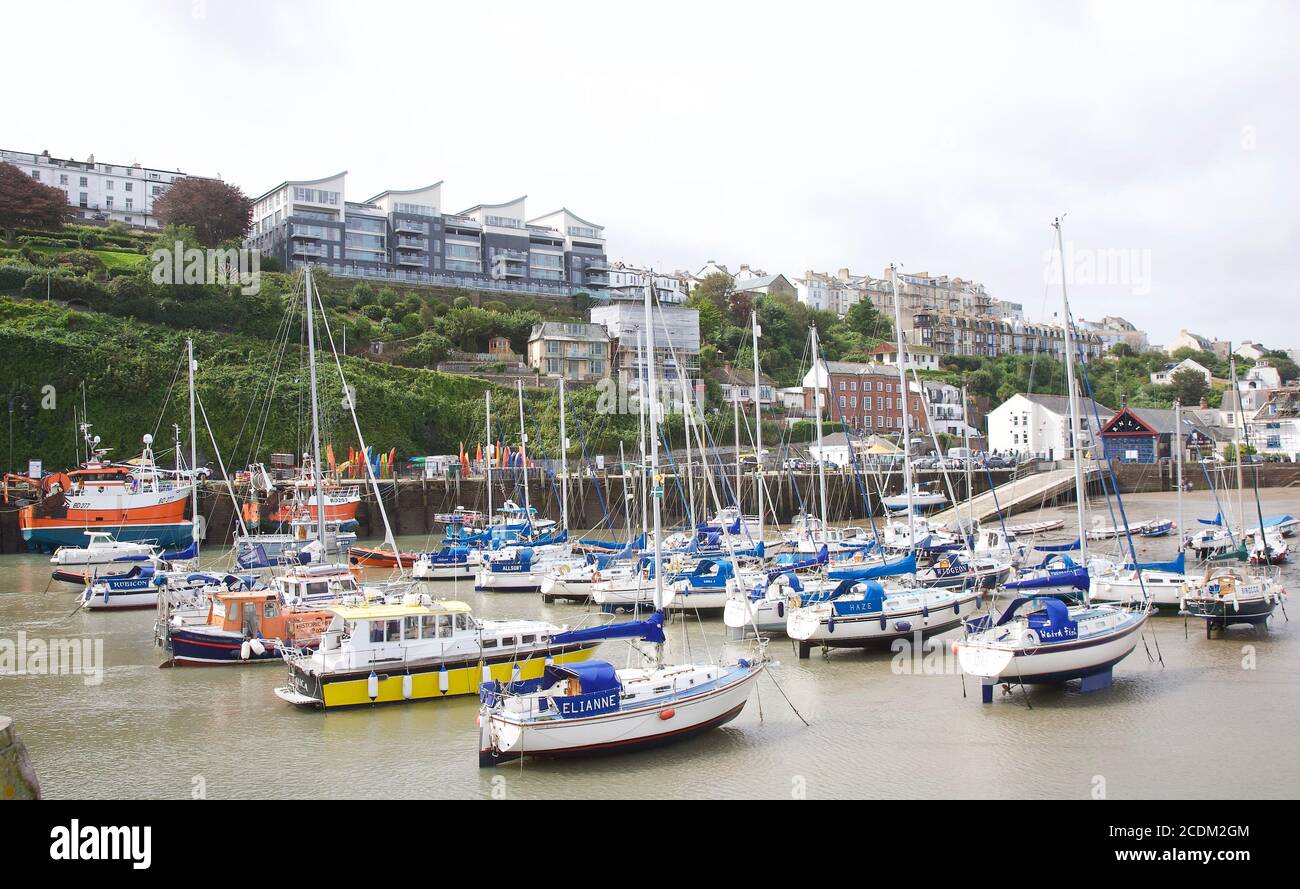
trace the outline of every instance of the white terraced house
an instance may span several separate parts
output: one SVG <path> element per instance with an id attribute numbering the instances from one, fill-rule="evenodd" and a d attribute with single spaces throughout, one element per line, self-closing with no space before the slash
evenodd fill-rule
<path id="1" fill-rule="evenodd" d="M 179 170 L 168 170 L 146 167 L 134 162 L 128 165 L 100 162 L 92 154 L 84 161 L 52 157 L 47 150 L 38 154 L 0 149 L 0 162 L 11 163 L 38 182 L 63 189 L 77 218 L 89 222 L 120 222 L 134 227 L 159 228 L 160 224 L 153 212 L 153 202 L 165 192 L 172 183 L 188 176 Z"/>

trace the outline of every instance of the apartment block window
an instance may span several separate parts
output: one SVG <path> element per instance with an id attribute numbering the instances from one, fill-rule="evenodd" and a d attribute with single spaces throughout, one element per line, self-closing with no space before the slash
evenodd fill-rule
<path id="1" fill-rule="evenodd" d="M 88 187 L 88 177 L 79 177 L 79 186 L 83 188 Z"/>
<path id="2" fill-rule="evenodd" d="M 846 390 L 846 382 L 842 380 L 840 381 L 839 382 L 839 388 L 842 392 Z"/>
<path id="3" fill-rule="evenodd" d="M 841 409 L 845 407 L 846 403 L 846 399 L 845 396 L 839 396 L 838 399 L 839 406 Z"/>
<path id="4" fill-rule="evenodd" d="M 67 185 L 69 181 L 67 174 L 59 174 L 59 185 Z"/>
<path id="5" fill-rule="evenodd" d="M 88 208 L 88 194 L 85 192 L 79 192 L 79 206 L 82 208 Z"/>
<path id="6" fill-rule="evenodd" d="M 151 187 L 151 196 L 157 196 L 161 194 L 163 190 L 161 186 L 155 185 Z"/>
<path id="7" fill-rule="evenodd" d="M 106 190 L 110 191 L 114 190 L 114 186 L 115 184 L 114 180 L 109 179 L 105 181 L 105 186 Z"/>
<path id="8" fill-rule="evenodd" d="M 857 405 L 857 396 L 850 396 L 850 406 L 856 409 Z"/>
<path id="9" fill-rule="evenodd" d="M 591 370 L 593 374 L 603 375 L 604 371 L 604 362 L 601 360 L 594 360 L 590 362 L 591 366 Z"/>
<path id="10" fill-rule="evenodd" d="M 133 209 L 133 199 L 129 197 L 125 199 L 125 209 L 129 210 Z"/>
<path id="11" fill-rule="evenodd" d="M 110 210 L 113 208 L 113 196 L 110 195 L 106 197 L 106 208 Z"/>
<path id="12" fill-rule="evenodd" d="M 133 191 L 133 182 L 128 181 L 124 183 L 124 190 L 129 192 Z"/>
<path id="13" fill-rule="evenodd" d="M 38 181 L 41 179 L 39 170 L 31 170 L 30 174 L 32 178 Z"/>
<path id="14" fill-rule="evenodd" d="M 866 415 L 864 418 L 864 424 L 867 429 L 872 428 L 872 416 Z"/>

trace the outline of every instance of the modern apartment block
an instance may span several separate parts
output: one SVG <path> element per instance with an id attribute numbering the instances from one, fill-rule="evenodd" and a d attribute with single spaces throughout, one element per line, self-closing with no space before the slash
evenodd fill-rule
<path id="1" fill-rule="evenodd" d="M 157 228 L 161 226 L 153 212 L 153 203 L 174 181 L 187 177 L 183 172 L 144 167 L 137 163 L 126 165 L 97 162 L 92 154 L 84 161 L 55 158 L 47 151 L 37 154 L 0 149 L 0 161 L 13 164 L 38 182 L 63 189 L 78 218 L 89 222 L 119 222 L 136 227 Z"/>
<path id="2" fill-rule="evenodd" d="M 528 341 L 528 364 L 546 376 L 563 378 L 573 382 L 599 380 L 610 376 L 609 348 L 610 344 L 609 336 L 604 326 L 594 323 L 572 322 L 545 322 L 534 325 Z"/>
<path id="3" fill-rule="evenodd" d="M 345 200 L 345 172 L 321 179 L 283 182 L 256 199 L 249 244 L 278 259 L 287 268 L 313 263 L 335 275 L 556 296 L 603 292 L 609 285 L 609 273 L 603 228 L 563 209 L 528 220 L 523 197 L 500 204 L 479 204 L 457 213 L 444 213 L 441 181 L 417 189 L 384 191 L 360 203 Z"/>

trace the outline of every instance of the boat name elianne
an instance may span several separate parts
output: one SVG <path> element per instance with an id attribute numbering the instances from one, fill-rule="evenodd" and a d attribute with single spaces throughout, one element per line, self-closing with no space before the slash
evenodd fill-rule
<path id="1" fill-rule="evenodd" d="M 616 708 L 619 702 L 619 694 L 616 690 L 602 696 L 588 699 L 560 699 L 559 704 L 561 712 L 566 715 L 575 715 L 596 712 Z"/>

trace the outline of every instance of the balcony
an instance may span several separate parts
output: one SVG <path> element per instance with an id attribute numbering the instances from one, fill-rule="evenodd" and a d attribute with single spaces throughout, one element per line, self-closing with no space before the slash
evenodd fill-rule
<path id="1" fill-rule="evenodd" d="M 428 238 L 422 238 L 398 236 L 396 247 L 406 249 L 428 251 Z"/>
<path id="2" fill-rule="evenodd" d="M 423 254 L 409 253 L 399 253 L 396 259 L 396 264 L 400 266 L 406 266 L 422 268 L 427 267 L 428 263 L 427 255 Z"/>
<path id="3" fill-rule="evenodd" d="M 299 256 L 326 256 L 326 249 L 323 245 L 311 243 L 301 243 L 296 241 L 291 244 L 290 251 L 292 255 Z"/>
<path id="4" fill-rule="evenodd" d="M 445 228 L 460 228 L 472 230 L 477 233 L 483 228 L 479 222 L 469 217 L 453 215 L 445 215 L 443 218 Z"/>
<path id="5" fill-rule="evenodd" d="M 410 233 L 422 235 L 427 235 L 429 230 L 427 222 L 419 221 L 408 219 L 394 219 L 392 224 L 395 232 L 400 233 Z"/>

